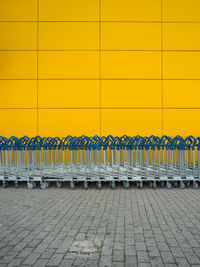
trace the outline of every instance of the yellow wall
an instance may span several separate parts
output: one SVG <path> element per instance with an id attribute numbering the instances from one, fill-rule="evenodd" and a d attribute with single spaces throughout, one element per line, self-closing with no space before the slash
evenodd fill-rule
<path id="1" fill-rule="evenodd" d="M 127 134 L 132 136 L 136 134 L 147 135 L 153 134 L 160 135 L 164 134 L 173 135 L 180 134 L 184 136 L 189 134 L 200 135 L 200 0 L 194 0 L 55 0 L 0 0 L 0 131 L 0 135 L 32 136 L 38 134 L 44 136 L 64 136 L 69 134 L 76 135 L 112 134 L 117 135 Z"/>

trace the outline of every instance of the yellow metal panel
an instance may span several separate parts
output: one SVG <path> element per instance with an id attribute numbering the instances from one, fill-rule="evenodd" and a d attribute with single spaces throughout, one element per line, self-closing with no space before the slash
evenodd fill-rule
<path id="1" fill-rule="evenodd" d="M 39 134 L 42 136 L 57 136 L 64 137 L 68 135 L 74 135 L 79 136 L 84 134 L 89 136 L 93 135 L 100 134 L 100 109 L 39 109 Z"/>
<path id="2" fill-rule="evenodd" d="M 200 109 L 164 109 L 163 128 L 164 135 L 165 134 L 172 136 L 181 135 L 185 137 L 189 135 L 200 136 L 199 120 L 200 116 Z"/>
<path id="3" fill-rule="evenodd" d="M 40 51 L 39 54 L 39 78 L 53 79 L 72 78 L 99 78 L 99 52 L 93 51 L 58 51 L 54 52 L 50 51 Z"/>
<path id="4" fill-rule="evenodd" d="M 39 80 L 39 108 L 92 108 L 92 107 L 96 108 L 100 108 L 100 85 L 99 81 L 95 80 Z"/>
<path id="5" fill-rule="evenodd" d="M 163 20 L 166 21 L 185 21 L 183 22 L 190 21 L 200 21 L 200 1 L 198 0 L 163 0 Z"/>
<path id="6" fill-rule="evenodd" d="M 146 0 L 102 0 L 102 11 L 101 16 L 103 21 L 161 21 L 161 1 L 159 0 L 150 0 L 152 1 Z"/>
<path id="7" fill-rule="evenodd" d="M 149 79 L 157 79 L 161 78 L 161 52 L 151 52 L 143 51 L 145 52 L 121 51 L 102 51 L 102 77 L 105 78 L 134 78 L 141 79 L 145 78 Z"/>
<path id="8" fill-rule="evenodd" d="M 120 136 L 125 134 L 133 136 L 139 134 L 144 136 L 147 135 L 152 135 L 152 134 L 160 136 L 162 133 L 162 109 L 104 109 L 101 111 L 102 115 L 102 135 L 106 135 L 111 134 L 116 136 L 116 135 Z"/>
<path id="9" fill-rule="evenodd" d="M 0 104 L 0 108 L 37 108 L 37 81 L 27 80 L 0 80 L 0 87 L 1 95 L 0 93 L 1 99 Z"/>
<path id="10" fill-rule="evenodd" d="M 37 78 L 37 52 L 35 51 L 0 51 L 0 79 L 32 79 Z"/>
<path id="11" fill-rule="evenodd" d="M 126 23 L 122 22 L 116 23 L 103 22 L 101 26 L 102 39 L 102 49 L 109 50 L 157 50 L 161 49 L 161 27 L 160 23 L 130 23 L 132 22 Z"/>
<path id="12" fill-rule="evenodd" d="M 43 22 L 39 24 L 39 48 L 43 50 L 66 50 L 64 49 L 73 50 L 84 50 L 99 49 L 99 23 L 97 22 L 86 23 L 76 22 Z"/>
<path id="13" fill-rule="evenodd" d="M 1 0 L 0 3 L 0 21 L 36 21 L 37 19 L 37 0 Z"/>
<path id="14" fill-rule="evenodd" d="M 125 134 L 162 135 L 162 87 L 163 82 L 164 130 L 166 134 L 173 135 L 177 134 L 186 135 L 190 134 L 199 135 L 199 113 L 200 81 L 186 79 L 200 79 L 200 53 L 196 51 L 163 51 L 163 77 L 170 80 L 161 81 L 161 51 L 124 51 L 128 50 L 161 50 L 161 24 L 155 22 L 161 22 L 161 0 L 100 0 L 60 0 L 0 0 L 0 50 L 6 50 L 0 52 L 0 86 L 1 96 L 0 111 L 1 135 L 20 135 L 26 134 L 32 136 L 37 134 L 37 89 L 39 104 L 39 129 L 41 135 L 55 135 L 64 136 L 68 134 L 77 135 L 85 134 L 89 135 L 100 134 L 100 122 L 102 129 L 102 134 L 109 134 L 120 135 Z M 200 50 L 200 24 L 194 22 L 200 22 L 200 0 L 163 0 L 163 20 L 173 23 L 163 23 L 163 50 Z M 48 80 L 30 80 L 37 79 L 37 51 L 6 51 L 10 50 L 37 50 L 37 13 L 39 9 L 39 50 L 99 50 L 99 35 L 100 3 L 101 7 L 101 50 L 124 50 L 118 51 L 39 51 L 39 78 Z M 96 80 L 100 78 L 100 64 L 102 81 Z M 100 101 L 100 82 L 101 84 L 101 104 Z M 40 3 L 37 11 L 37 2 Z M 100 111 L 102 116 L 100 121 Z"/>
<path id="15" fill-rule="evenodd" d="M 168 50 L 200 50 L 200 24 L 198 23 L 164 23 L 163 26 L 163 49 Z"/>
<path id="16" fill-rule="evenodd" d="M 102 107 L 115 108 L 124 108 L 122 107 L 131 108 L 161 108 L 162 105 L 161 100 L 162 100 L 161 95 L 162 91 L 161 86 L 161 81 L 157 80 L 102 80 L 101 83 Z"/>
<path id="17" fill-rule="evenodd" d="M 169 79 L 199 79 L 200 77 L 200 53 L 198 52 L 171 52 L 167 51 L 169 52 L 163 52 L 163 66 L 164 78 Z"/>
<path id="18" fill-rule="evenodd" d="M 9 137 L 13 135 L 20 137 L 26 135 L 31 136 L 35 136 L 37 133 L 37 110 L 35 109 L 0 109 L 0 115 L 1 135 L 4 136 Z"/>
<path id="19" fill-rule="evenodd" d="M 200 81 L 198 80 L 164 80 L 163 83 L 163 95 L 164 103 L 163 103 L 165 108 L 200 108 L 200 100 L 199 102 L 200 96 Z"/>
<path id="20" fill-rule="evenodd" d="M 37 23 L 31 22 L 33 23 L 25 22 L 1 22 L 0 25 L 1 40 L 0 41 L 0 50 L 36 50 L 37 48 Z"/>
<path id="21" fill-rule="evenodd" d="M 99 0 L 67 0 L 40 0 L 39 3 L 39 17 L 41 21 L 91 21 L 95 21 L 99 20 Z"/>

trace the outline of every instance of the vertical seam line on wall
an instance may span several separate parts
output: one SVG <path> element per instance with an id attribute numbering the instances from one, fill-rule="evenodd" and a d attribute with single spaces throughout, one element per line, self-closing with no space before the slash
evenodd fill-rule
<path id="1" fill-rule="evenodd" d="M 100 106 L 100 137 L 101 135 L 101 0 L 99 0 L 99 93 L 100 101 L 99 106 L 100 104 L 99 108 Z"/>
<path id="2" fill-rule="evenodd" d="M 163 111 L 164 113 L 163 108 L 163 0 L 161 0 L 161 97 L 162 113 L 162 136 L 163 134 L 163 123 L 164 125 L 163 118 L 164 118 Z"/>
<path id="3" fill-rule="evenodd" d="M 37 136 L 39 133 L 39 118 L 38 120 L 39 116 L 38 104 L 39 100 L 39 0 L 37 0 Z"/>

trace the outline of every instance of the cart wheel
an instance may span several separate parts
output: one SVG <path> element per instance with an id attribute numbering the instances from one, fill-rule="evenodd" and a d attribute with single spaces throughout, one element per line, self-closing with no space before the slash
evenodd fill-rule
<path id="1" fill-rule="evenodd" d="M 162 188 L 164 188 L 165 182 L 163 181 L 161 181 L 160 184 Z"/>
<path id="2" fill-rule="evenodd" d="M 167 188 L 167 189 L 171 189 L 172 187 L 172 185 L 168 180 L 166 184 Z"/>
<path id="3" fill-rule="evenodd" d="M 143 182 L 141 181 L 139 182 L 137 182 L 136 185 L 137 188 L 143 188 Z"/>
<path id="4" fill-rule="evenodd" d="M 156 189 L 156 182 L 155 180 L 152 184 L 152 188 L 155 189 Z"/>
<path id="5" fill-rule="evenodd" d="M 99 190 L 100 188 L 101 190 L 102 185 L 100 180 L 99 182 L 96 183 Z"/>
<path id="6" fill-rule="evenodd" d="M 190 187 L 190 181 L 187 181 L 186 185 L 187 183 L 187 187 Z"/>
<path id="7" fill-rule="evenodd" d="M 126 189 L 130 188 L 129 187 L 129 182 L 128 181 L 124 181 L 123 183 L 123 187 Z"/>
<path id="8" fill-rule="evenodd" d="M 6 188 L 8 185 L 9 184 L 5 181 L 3 181 L 2 184 L 2 188 Z"/>
<path id="9" fill-rule="evenodd" d="M 29 189 L 33 189 L 34 187 L 32 182 L 27 182 L 27 188 Z"/>
<path id="10" fill-rule="evenodd" d="M 46 182 L 42 182 L 40 185 L 41 189 L 47 189 L 48 187 L 48 183 Z"/>
<path id="11" fill-rule="evenodd" d="M 57 182 L 57 188 L 61 188 L 62 186 L 62 182 Z"/>
<path id="12" fill-rule="evenodd" d="M 126 183 L 125 181 L 123 185 L 125 189 L 128 189 L 129 187 L 129 182 L 127 180 Z"/>
<path id="13" fill-rule="evenodd" d="M 111 188 L 114 189 L 115 189 L 115 182 L 113 180 L 110 184 Z"/>
<path id="14" fill-rule="evenodd" d="M 88 182 L 86 180 L 84 183 L 84 189 L 86 189 L 87 191 L 88 187 Z"/>
<path id="15" fill-rule="evenodd" d="M 183 189 L 185 188 L 185 184 L 182 180 L 180 183 L 180 188 Z"/>
<path id="16" fill-rule="evenodd" d="M 196 189 L 200 186 L 198 184 L 195 180 L 193 183 L 193 188 Z"/>
<path id="17" fill-rule="evenodd" d="M 70 188 L 73 190 L 75 187 L 75 185 L 73 181 L 71 181 L 70 184 Z"/>

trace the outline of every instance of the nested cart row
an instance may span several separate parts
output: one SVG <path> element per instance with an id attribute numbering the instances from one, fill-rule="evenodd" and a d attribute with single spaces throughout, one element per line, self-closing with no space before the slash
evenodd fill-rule
<path id="1" fill-rule="evenodd" d="M 76 183 L 82 183 L 86 189 L 89 183 L 96 183 L 97 187 L 101 188 L 102 182 L 108 182 L 113 189 L 117 182 L 121 182 L 125 188 L 128 188 L 130 183 L 135 184 L 138 188 L 142 188 L 144 183 L 155 189 L 158 184 L 170 188 L 174 185 L 178 184 L 181 188 L 192 185 L 194 188 L 198 188 L 200 180 L 200 138 L 195 138 L 191 136 L 184 138 L 177 136 L 173 138 L 166 136 L 159 137 L 155 136 L 146 137 L 138 136 L 131 137 L 125 135 L 121 137 L 105 136 L 101 137 L 97 136 L 89 137 L 84 135 L 79 137 L 67 136 L 66 138 L 52 137 L 43 137 L 38 136 L 30 138 L 26 136 L 19 138 L 13 136 L 9 138 L 4 137 L 0 137 L 0 180 L 4 188 L 10 183 L 14 183 L 17 187 L 20 182 L 26 182 L 29 189 L 33 188 L 39 183 L 42 189 L 48 188 L 50 183 L 55 182 L 59 188 L 63 183 L 68 182 L 73 190 Z"/>

